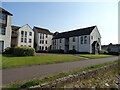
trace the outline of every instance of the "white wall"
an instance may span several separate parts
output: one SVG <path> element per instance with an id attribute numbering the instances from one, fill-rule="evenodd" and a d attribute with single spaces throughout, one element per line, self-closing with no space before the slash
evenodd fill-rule
<path id="1" fill-rule="evenodd" d="M 4 49 L 8 47 L 11 47 L 11 22 L 12 16 L 8 15 L 7 16 L 7 22 L 6 31 L 5 35 L 0 35 L 0 41 L 4 41 Z"/>
<path id="2" fill-rule="evenodd" d="M 26 24 L 27 25 L 25 25 L 18 30 L 18 46 L 29 46 L 34 47 L 34 30 L 33 32 L 32 28 L 28 27 L 30 26 Z M 27 38 L 26 36 L 27 40 L 27 43 L 24 42 L 24 39 L 23 40 L 23 42 L 21 42 L 21 38 L 23 38 L 25 38 L 25 36 L 22 37 L 21 32 L 22 31 L 24 31 L 24 35 L 25 35 L 25 30 L 27 33 Z M 32 32 L 32 36 L 29 35 L 29 32 Z M 29 39 L 33 40 L 31 41 L 33 42 L 29 43 Z"/>
<path id="3" fill-rule="evenodd" d="M 52 45 L 52 41 L 53 35 L 47 34 L 47 38 L 46 39 L 46 34 L 42 33 L 40 33 L 35 29 L 34 28 L 35 36 L 35 43 L 37 44 L 36 49 L 37 51 L 40 50 L 40 46 L 45 48 L 43 49 L 44 51 L 46 46 L 48 51 L 49 50 L 51 45 Z M 44 35 L 44 39 L 40 39 L 40 35 Z M 44 44 L 41 43 L 40 45 L 40 40 L 44 40 Z M 46 43 L 47 40 L 47 45 Z"/>
<path id="4" fill-rule="evenodd" d="M 95 40 L 96 41 L 98 42 L 100 46 L 100 51 L 101 49 L 101 36 L 97 28 L 95 26 L 95 29 L 91 32 L 90 36 L 90 43 L 91 49 L 90 47 L 90 52 L 92 52 L 92 44 Z M 91 36 L 93 36 L 93 40 L 91 37 Z M 98 39 L 99 37 L 100 41 Z"/>

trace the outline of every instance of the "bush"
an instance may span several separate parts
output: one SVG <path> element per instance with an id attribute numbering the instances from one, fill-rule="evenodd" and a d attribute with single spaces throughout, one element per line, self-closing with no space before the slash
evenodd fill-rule
<path id="1" fill-rule="evenodd" d="M 13 54 L 13 52 L 14 48 L 5 48 L 5 52 L 4 50 L 3 54 Z"/>
<path id="2" fill-rule="evenodd" d="M 77 53 L 76 50 L 68 50 L 67 53 L 72 54 L 76 54 Z"/>
<path id="3" fill-rule="evenodd" d="M 120 52 L 110 51 L 107 53 L 110 55 L 120 55 Z"/>
<path id="4" fill-rule="evenodd" d="M 108 51 L 104 50 L 100 50 L 100 52 L 98 53 L 103 54 L 108 54 Z"/>
<path id="5" fill-rule="evenodd" d="M 50 50 L 47 52 L 52 53 L 64 53 L 64 50 L 60 49 L 58 50 Z"/>
<path id="6" fill-rule="evenodd" d="M 13 53 L 14 55 L 19 56 L 34 56 L 35 54 L 35 49 L 31 47 L 23 46 L 19 46 L 21 47 L 15 47 Z"/>
<path id="7" fill-rule="evenodd" d="M 43 50 L 40 50 L 36 51 L 36 53 L 47 53 L 47 51 Z"/>

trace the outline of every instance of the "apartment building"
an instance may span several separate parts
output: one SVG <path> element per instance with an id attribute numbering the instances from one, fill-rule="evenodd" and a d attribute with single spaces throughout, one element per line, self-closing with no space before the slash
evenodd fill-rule
<path id="1" fill-rule="evenodd" d="M 12 34 L 11 39 L 12 37 L 11 41 L 11 45 L 12 47 L 19 46 L 25 46 L 34 47 L 34 32 L 31 27 L 27 24 L 21 27 L 17 26 L 12 26 Z"/>
<path id="2" fill-rule="evenodd" d="M 54 33 L 51 33 L 48 29 L 44 29 L 39 27 L 35 27 L 33 28 L 35 36 L 34 39 L 35 43 L 35 47 L 36 51 L 49 51 L 47 50 L 51 49 L 52 42 L 53 34 Z"/>
<path id="3" fill-rule="evenodd" d="M 81 52 L 94 53 L 98 53 L 101 49 L 101 36 L 98 30 L 97 26 L 92 26 L 90 27 L 85 28 L 69 31 L 60 33 L 56 33 L 53 38 L 53 43 L 52 41 L 53 45 L 52 43 L 52 49 L 55 50 L 61 49 L 65 51 L 66 52 L 69 50 L 76 50 L 77 52 Z"/>
<path id="4" fill-rule="evenodd" d="M 0 8 L 0 52 L 3 52 L 5 48 L 10 47 L 11 47 L 11 20 L 13 15 L 9 12 L 2 8 Z"/>

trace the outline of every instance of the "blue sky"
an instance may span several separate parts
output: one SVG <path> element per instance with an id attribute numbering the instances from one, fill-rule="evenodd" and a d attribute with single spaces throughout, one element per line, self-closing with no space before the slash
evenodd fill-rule
<path id="1" fill-rule="evenodd" d="M 31 27 L 36 26 L 43 28 L 49 29 L 50 31 L 54 32 L 58 31 L 59 32 L 67 31 L 76 29 L 90 26 L 97 25 L 102 37 L 102 44 L 107 44 L 111 43 L 115 44 L 118 43 L 118 2 L 25 2 L 4 2 L 3 4 L 2 2 L 2 7 L 7 10 L 13 14 L 12 23 L 14 25 L 22 26 L 26 24 L 29 24 Z"/>

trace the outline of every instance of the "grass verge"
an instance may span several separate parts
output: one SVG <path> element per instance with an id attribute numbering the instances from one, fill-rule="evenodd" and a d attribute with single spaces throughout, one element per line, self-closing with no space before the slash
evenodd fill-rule
<path id="1" fill-rule="evenodd" d="M 18 82 L 10 84 L 7 86 L 5 87 L 8 88 L 16 88 L 21 89 L 22 88 L 26 88 L 37 85 L 48 82 L 53 81 L 59 78 L 65 77 L 71 75 L 80 73 L 80 72 L 89 70 L 98 68 L 112 64 L 114 64 L 120 62 L 120 60 L 115 60 L 117 61 L 109 62 L 105 63 L 92 66 L 77 70 L 73 71 L 66 72 L 62 72 L 58 74 L 53 76 L 45 77 L 42 79 L 35 79 L 28 81 L 22 82 Z"/>
<path id="2" fill-rule="evenodd" d="M 93 59 L 102 58 L 112 57 L 116 55 L 111 55 L 99 54 L 98 55 L 92 54 L 77 54 L 75 55 L 80 56 Z"/>
<path id="3" fill-rule="evenodd" d="M 2 57 L 2 68 L 6 68 L 11 67 L 20 66 L 31 65 L 38 64 L 51 63 L 62 62 L 73 61 L 78 60 L 82 60 L 85 58 L 81 58 L 68 55 L 57 55 L 43 56 L 36 56 L 22 57 L 18 57 L 11 55 L 3 55 L 5 54 L 1 55 Z"/>

